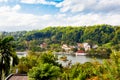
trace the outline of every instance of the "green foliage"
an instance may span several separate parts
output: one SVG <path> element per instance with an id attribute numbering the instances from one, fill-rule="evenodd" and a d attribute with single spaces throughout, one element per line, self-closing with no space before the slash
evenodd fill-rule
<path id="1" fill-rule="evenodd" d="M 61 67 L 61 66 L 62 65 L 55 61 L 59 60 L 58 59 L 57 56 L 54 55 L 50 52 L 46 53 L 42 53 L 42 55 L 40 57 L 40 62 L 42 63 L 46 63 L 53 64 L 53 65 Z"/>
<path id="2" fill-rule="evenodd" d="M 25 57 L 27 58 L 23 57 L 21 58 L 19 64 L 15 67 L 18 69 L 18 73 L 22 74 L 26 74 L 29 70 L 30 69 L 35 66 L 37 66 L 35 65 L 39 62 L 37 62 L 37 58 L 35 57 Z"/>
<path id="3" fill-rule="evenodd" d="M 18 63 L 18 59 L 14 49 L 14 46 L 12 41 L 14 40 L 13 37 L 9 36 L 8 37 L 0 38 L 0 79 L 2 80 L 2 76 L 5 76 L 3 75 L 4 73 L 6 77 L 9 73 L 10 69 L 10 65 L 14 66 L 15 65 Z M 11 63 L 12 61 L 12 65 Z"/>
<path id="4" fill-rule="evenodd" d="M 120 56 L 119 52 L 113 52 L 111 55 L 111 59 L 109 60 L 104 60 L 103 65 L 102 66 L 104 70 L 102 75 L 101 78 L 105 80 L 119 80 L 120 78 Z"/>
<path id="5" fill-rule="evenodd" d="M 109 57 L 112 52 L 113 51 L 109 48 L 103 47 L 99 47 L 96 49 L 92 49 L 89 51 L 88 52 L 88 56 L 92 56 L 100 58 L 109 58 Z"/>
<path id="6" fill-rule="evenodd" d="M 40 64 L 36 67 L 34 67 L 29 71 L 28 75 L 30 79 L 31 80 L 56 80 L 57 78 L 58 77 L 59 77 L 61 73 L 60 72 L 60 68 L 56 66 L 53 65 L 53 64 L 43 63 L 45 64 Z"/>
<path id="7" fill-rule="evenodd" d="M 23 57 L 19 60 L 19 64 L 14 68 L 17 68 L 18 69 L 18 73 L 22 74 L 26 74 L 29 70 L 29 69 L 33 69 L 31 68 L 35 66 L 39 63 L 39 58 L 41 54 L 36 52 L 37 53 L 33 52 L 28 52 L 28 56 L 27 57 Z"/>
<path id="8" fill-rule="evenodd" d="M 55 56 L 50 52 L 46 53 L 42 53 L 42 55 L 38 58 L 37 62 L 38 60 L 37 66 L 32 68 L 28 73 L 28 75 L 30 79 L 31 80 L 47 80 L 52 79 L 50 80 L 55 80 L 60 76 L 61 72 L 61 65 L 57 62 L 55 61 L 57 61 L 57 57 Z"/>
<path id="9" fill-rule="evenodd" d="M 100 44 L 104 44 L 110 42 L 108 41 L 112 40 L 114 32 L 114 28 L 112 26 L 106 25 L 96 25 L 98 26 L 87 27 L 84 32 L 83 39 L 87 40 L 88 39 L 94 41 L 95 41 Z"/>
<path id="10" fill-rule="evenodd" d="M 77 48 L 73 48 L 71 49 L 73 52 L 77 52 L 79 50 Z"/>

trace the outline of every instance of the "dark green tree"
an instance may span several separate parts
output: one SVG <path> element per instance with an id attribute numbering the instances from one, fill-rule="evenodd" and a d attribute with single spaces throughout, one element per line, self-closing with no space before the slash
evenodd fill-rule
<path id="1" fill-rule="evenodd" d="M 60 75 L 60 68 L 56 66 L 52 65 L 54 64 L 47 64 L 49 63 L 41 64 L 43 63 L 39 64 L 37 67 L 33 67 L 29 72 L 28 75 L 30 80 L 57 80 L 57 79 Z"/>
<path id="2" fill-rule="evenodd" d="M 0 39 L 0 80 L 3 80 L 4 76 L 7 76 L 9 74 L 10 66 L 11 65 L 13 66 L 18 63 L 18 59 L 16 53 L 15 55 L 15 51 L 13 47 L 14 47 L 12 41 L 14 40 L 13 37 L 12 37 L 8 36 L 10 37 L 5 37 Z M 12 61 L 12 64 L 11 63 Z"/>
<path id="3" fill-rule="evenodd" d="M 60 64 L 56 61 L 58 60 L 57 56 L 56 56 L 50 52 L 46 53 L 42 53 L 42 55 L 40 57 L 40 62 L 43 63 L 47 63 L 52 64 L 56 66 L 62 67 L 61 64 Z"/>

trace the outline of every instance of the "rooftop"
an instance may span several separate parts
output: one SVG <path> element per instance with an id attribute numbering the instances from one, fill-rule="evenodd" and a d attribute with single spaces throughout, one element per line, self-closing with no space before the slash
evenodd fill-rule
<path id="1" fill-rule="evenodd" d="M 82 50 L 78 50 L 77 53 L 86 53 Z"/>
<path id="2" fill-rule="evenodd" d="M 28 76 L 25 74 L 12 74 L 5 79 L 7 80 L 28 80 Z"/>

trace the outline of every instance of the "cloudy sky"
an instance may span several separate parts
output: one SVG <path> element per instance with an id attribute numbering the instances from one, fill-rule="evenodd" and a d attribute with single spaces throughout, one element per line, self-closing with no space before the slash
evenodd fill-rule
<path id="1" fill-rule="evenodd" d="M 29 30 L 38 29 L 42 29 L 48 26 L 80 26 L 101 24 L 120 25 L 120 0 L 0 0 L 0 31 L 14 31 Z"/>

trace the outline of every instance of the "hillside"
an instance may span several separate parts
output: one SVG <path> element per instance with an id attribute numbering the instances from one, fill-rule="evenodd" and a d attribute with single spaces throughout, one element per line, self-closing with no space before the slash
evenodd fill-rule
<path id="1" fill-rule="evenodd" d="M 15 43 L 17 43 L 17 48 L 15 49 L 20 50 L 33 49 L 31 48 L 36 47 L 43 43 L 47 43 L 48 45 L 54 45 L 52 44 L 56 45 L 54 44 L 58 45 L 55 47 L 57 47 L 62 44 L 75 45 L 76 43 L 80 43 L 90 41 L 88 42 L 99 44 L 97 45 L 101 45 L 105 44 L 104 45 L 108 44 L 112 45 L 119 44 L 120 42 L 119 43 L 120 37 L 120 26 L 116 26 L 106 25 L 103 24 L 103 25 L 86 26 L 74 27 L 76 26 L 58 27 L 60 26 L 56 27 L 48 27 L 44 29 L 40 30 L 26 31 L 10 32 L 3 32 L 2 36 L 7 36 L 9 35 L 14 36 L 15 40 Z M 52 46 L 48 46 L 50 47 Z"/>

